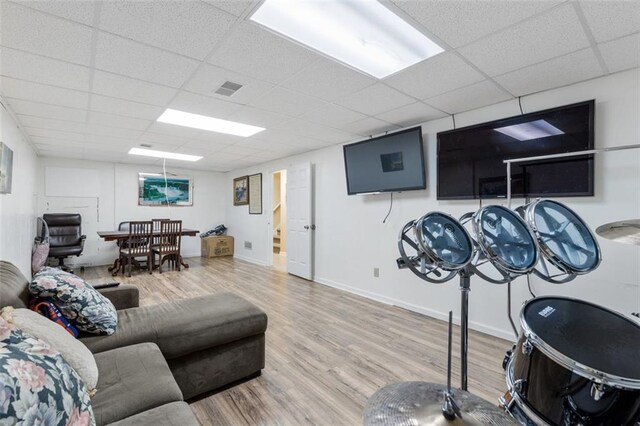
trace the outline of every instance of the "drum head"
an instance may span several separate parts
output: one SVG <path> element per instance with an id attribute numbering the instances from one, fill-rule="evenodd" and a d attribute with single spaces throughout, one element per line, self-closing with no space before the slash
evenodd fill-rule
<path id="1" fill-rule="evenodd" d="M 531 212 L 527 215 L 529 223 L 535 231 L 542 253 L 555 266 L 566 272 L 578 274 L 583 274 L 594 270 L 600 264 L 600 255 L 598 243 L 589 228 L 578 215 L 562 204 L 551 200 L 540 200 L 533 203 L 530 208 Z"/>
<path id="2" fill-rule="evenodd" d="M 631 320 L 619 314 L 588 302 L 560 297 L 539 297 L 528 302 L 522 310 L 520 319 L 527 337 L 533 336 L 532 343 L 545 354 L 558 361 L 558 353 L 562 365 L 583 376 L 598 379 L 606 384 L 615 384 L 615 377 L 629 379 L 635 383 L 628 387 L 640 388 L 640 326 Z M 603 374 L 592 374 L 593 369 Z"/>
<path id="3" fill-rule="evenodd" d="M 416 235 L 419 244 L 422 249 L 438 267 L 447 270 L 457 270 L 461 269 L 468 264 L 472 257 L 473 251 L 473 247 L 471 239 L 467 232 L 460 223 L 450 216 L 444 213 L 436 212 L 430 212 L 425 215 L 416 221 L 415 228 Z"/>
<path id="4" fill-rule="evenodd" d="M 482 208 L 474 216 L 474 229 L 477 235 L 478 243 L 486 256 L 496 267 L 514 273 L 522 274 L 528 272 L 536 265 L 538 258 L 536 242 L 531 232 L 524 221 L 513 211 L 501 206 L 493 205 Z"/>

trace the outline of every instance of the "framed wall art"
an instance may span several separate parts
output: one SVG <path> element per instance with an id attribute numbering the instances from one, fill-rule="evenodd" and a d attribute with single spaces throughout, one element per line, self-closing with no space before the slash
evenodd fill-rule
<path id="1" fill-rule="evenodd" d="M 7 145 L 0 141 L 0 193 L 11 193 L 12 183 L 13 152 Z"/>
<path id="2" fill-rule="evenodd" d="M 246 205 L 249 204 L 249 176 L 244 176 L 233 179 L 233 205 L 236 206 Z"/>
<path id="3" fill-rule="evenodd" d="M 251 175 L 249 177 L 249 214 L 262 214 L 262 173 Z"/>
<path id="4" fill-rule="evenodd" d="M 193 206 L 193 180 L 191 177 L 169 176 L 166 177 L 161 174 L 151 173 L 138 173 L 138 180 L 139 187 L 138 196 L 138 205 L 145 206 Z"/>

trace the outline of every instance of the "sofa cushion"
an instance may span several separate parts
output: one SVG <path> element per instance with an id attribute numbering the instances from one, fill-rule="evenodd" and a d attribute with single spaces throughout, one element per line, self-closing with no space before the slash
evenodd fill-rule
<path id="1" fill-rule="evenodd" d="M 9 262 L 0 260 L 0 283 L 2 284 L 0 287 L 0 308 L 7 306 L 12 306 L 16 308 L 27 308 L 29 303 L 28 280 L 16 266 Z"/>
<path id="2" fill-rule="evenodd" d="M 23 332 L 14 325 L 0 318 L 0 423 L 9 425 L 16 424 L 33 425 L 37 424 L 46 425 L 50 424 L 95 425 L 95 422 L 88 391 L 79 376 L 60 354 L 43 341 Z"/>
<path id="3" fill-rule="evenodd" d="M 52 348 L 60 353 L 63 357 L 78 374 L 91 393 L 96 388 L 98 377 L 98 369 L 93 355 L 84 344 L 76 339 L 61 326 L 47 318 L 35 312 L 28 309 L 14 309 L 10 307 L 4 307 L 0 313 L 2 318 L 13 324 L 24 332 L 29 334 L 49 344 Z"/>
<path id="4" fill-rule="evenodd" d="M 110 426 L 156 426 L 160 425 L 167 426 L 199 426 L 200 424 L 189 406 L 186 402 L 175 402 L 158 407 L 110 424 Z"/>
<path id="5" fill-rule="evenodd" d="M 162 354 L 156 345 L 152 343 L 144 343 L 103 352 L 95 356 L 99 371 L 98 390 L 91 400 L 97 424 L 102 425 L 121 420 L 139 413 L 171 402 L 182 401 L 182 394 L 172 375 Z"/>
<path id="6" fill-rule="evenodd" d="M 114 334 L 117 324 L 117 313 L 113 304 L 106 298 L 80 277 L 56 268 L 45 267 L 36 274 L 29 286 L 29 292 L 35 297 L 50 298 L 68 320 L 79 330 L 96 334 Z"/>
<path id="7" fill-rule="evenodd" d="M 267 315 L 254 305 L 233 293 L 220 293 L 201 297 L 181 300 L 155 305 L 123 310 L 119 311 L 119 323 L 117 332 L 110 336 L 93 336 L 82 338 L 83 343 L 94 353 L 142 342 L 153 342 L 158 345 L 167 359 L 171 359 L 255 335 L 264 333 L 267 326 Z"/>

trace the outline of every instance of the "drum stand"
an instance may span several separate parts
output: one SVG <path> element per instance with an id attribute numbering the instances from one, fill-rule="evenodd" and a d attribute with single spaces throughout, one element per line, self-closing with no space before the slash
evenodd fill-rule
<path id="1" fill-rule="evenodd" d="M 459 272 L 460 280 L 461 302 L 461 350 L 460 354 L 461 364 L 461 389 L 467 392 L 468 384 L 468 372 L 467 368 L 468 364 L 468 306 L 470 287 L 470 279 L 472 272 L 466 267 Z"/>

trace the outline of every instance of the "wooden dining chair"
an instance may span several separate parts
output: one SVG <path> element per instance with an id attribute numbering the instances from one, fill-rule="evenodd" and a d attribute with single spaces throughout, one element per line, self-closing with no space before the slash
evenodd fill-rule
<path id="1" fill-rule="evenodd" d="M 154 256 L 158 253 L 158 264 L 159 272 L 162 273 L 162 265 L 167 258 L 169 258 L 171 263 L 180 271 L 180 254 L 181 244 L 182 220 L 169 220 L 167 221 L 162 221 L 160 225 L 160 231 L 159 244 L 153 248 Z"/>
<path id="2" fill-rule="evenodd" d="M 129 223 L 129 234 L 125 244 L 120 247 L 120 262 L 123 275 L 124 275 L 125 267 L 128 268 L 128 276 L 131 277 L 131 269 L 134 263 L 136 263 L 135 259 L 141 257 L 146 257 L 146 264 L 148 272 L 152 274 L 153 264 L 153 253 L 151 249 L 151 245 L 153 229 L 153 225 L 151 221 L 133 221 Z"/>

